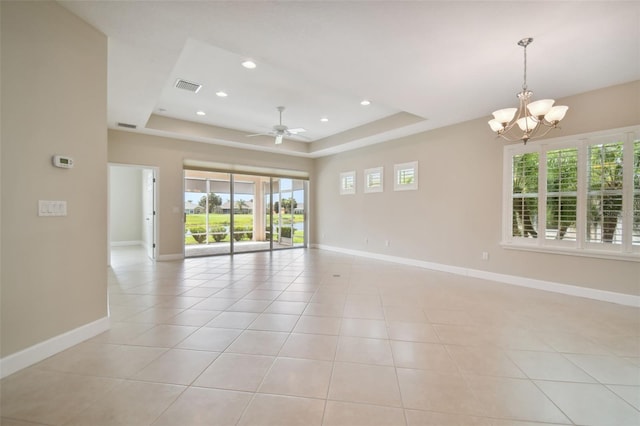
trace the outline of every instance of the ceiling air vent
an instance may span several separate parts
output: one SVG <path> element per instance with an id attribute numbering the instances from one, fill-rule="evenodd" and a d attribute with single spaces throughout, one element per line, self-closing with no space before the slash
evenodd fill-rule
<path id="1" fill-rule="evenodd" d="M 118 121 L 117 126 L 126 128 L 135 129 L 137 128 L 137 126 L 133 124 L 119 122 Z"/>
<path id="2" fill-rule="evenodd" d="M 175 85 L 176 88 L 178 88 L 190 91 L 196 93 L 202 88 L 202 85 L 197 83 L 191 82 L 181 79 L 177 79 Z"/>

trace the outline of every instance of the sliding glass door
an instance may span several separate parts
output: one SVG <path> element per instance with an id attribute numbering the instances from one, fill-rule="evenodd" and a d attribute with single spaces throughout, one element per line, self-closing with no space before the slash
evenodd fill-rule
<path id="1" fill-rule="evenodd" d="M 226 173 L 190 171 L 185 173 L 184 186 L 184 207 L 185 257 L 213 254 L 231 254 L 231 239 L 230 235 L 231 225 L 231 175 Z"/>
<path id="2" fill-rule="evenodd" d="M 270 178 L 268 177 L 234 174 L 233 176 L 234 222 L 234 244 L 233 249 L 234 253 L 248 252 L 252 251 L 267 250 L 270 248 L 266 235 L 267 224 L 262 213 L 264 209 L 265 198 L 263 194 L 265 183 L 269 184 Z"/>
<path id="3" fill-rule="evenodd" d="M 188 257 L 260 251 L 298 247 L 306 247 L 307 224 L 305 207 L 307 194 L 307 181 L 295 179 L 243 174 L 185 170 L 184 175 L 185 198 L 184 205 L 185 256 Z"/>

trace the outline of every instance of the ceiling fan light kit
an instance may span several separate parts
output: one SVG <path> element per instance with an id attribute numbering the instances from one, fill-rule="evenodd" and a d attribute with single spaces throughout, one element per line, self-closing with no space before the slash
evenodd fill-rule
<path id="1" fill-rule="evenodd" d="M 533 42 L 533 38 L 523 38 L 517 44 L 524 48 L 524 79 L 522 89 L 517 95 L 519 102 L 518 108 L 506 108 L 492 112 L 494 118 L 488 122 L 491 129 L 500 137 L 512 142 L 522 140 L 525 144 L 530 140 L 544 137 L 551 129 L 558 128 L 559 122 L 564 118 L 569 106 L 554 106 L 555 100 L 551 99 L 546 99 L 530 102 L 533 92 L 528 89 L 526 80 L 527 74 L 526 47 Z M 520 129 L 521 133 L 515 130 L 516 126 Z"/>

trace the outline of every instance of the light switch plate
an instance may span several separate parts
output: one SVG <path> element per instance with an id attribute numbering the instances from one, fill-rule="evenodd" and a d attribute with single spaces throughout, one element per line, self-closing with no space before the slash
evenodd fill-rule
<path id="1" fill-rule="evenodd" d="M 60 201 L 38 200 L 38 216 L 67 216 L 67 201 Z"/>

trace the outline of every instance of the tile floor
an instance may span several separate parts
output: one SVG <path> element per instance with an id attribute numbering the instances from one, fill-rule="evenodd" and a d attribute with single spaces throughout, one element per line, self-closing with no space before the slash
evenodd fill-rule
<path id="1" fill-rule="evenodd" d="M 640 425 L 640 313 L 637 309 L 315 250 L 296 250 L 152 263 L 131 248 L 115 250 L 109 276 L 112 330 L 2 380 L 1 419 L 4 426 L 49 425 L 167 425 L 174 426 L 207 425 L 443 425 L 519 426 L 549 424 L 604 425 Z"/>

